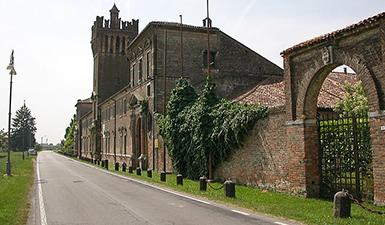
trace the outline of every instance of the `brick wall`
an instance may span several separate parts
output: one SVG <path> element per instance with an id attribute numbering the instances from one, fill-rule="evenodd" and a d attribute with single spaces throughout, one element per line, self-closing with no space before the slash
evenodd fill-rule
<path id="1" fill-rule="evenodd" d="M 223 162 L 214 172 L 214 177 L 225 179 L 230 178 L 239 183 L 258 186 L 264 188 L 272 189 L 280 191 L 287 191 L 289 187 L 288 178 L 288 169 L 289 155 L 287 154 L 286 139 L 286 123 L 285 112 L 281 109 L 279 109 L 270 113 L 268 118 L 258 121 L 244 142 L 243 147 L 242 147 L 234 152 L 227 161 Z"/>

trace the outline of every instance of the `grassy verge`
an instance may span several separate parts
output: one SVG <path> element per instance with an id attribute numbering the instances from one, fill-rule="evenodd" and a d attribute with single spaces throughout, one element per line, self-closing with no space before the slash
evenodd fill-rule
<path id="1" fill-rule="evenodd" d="M 33 160 L 35 160 L 35 157 L 25 157 L 25 160 L 22 160 L 22 154 L 13 152 L 11 155 L 11 166 L 12 177 L 3 176 L 6 172 L 6 153 L 0 153 L 0 224 L 5 224 L 9 225 L 18 224 L 25 224 L 27 220 L 28 216 L 29 206 L 30 208 L 28 195 L 33 183 L 34 177 Z"/>
<path id="2" fill-rule="evenodd" d="M 294 196 L 282 193 L 270 192 L 266 192 L 256 188 L 238 185 L 236 187 L 236 198 L 228 198 L 224 196 L 224 190 L 214 190 L 209 187 L 206 192 L 199 191 L 199 182 L 186 179 L 184 179 L 184 186 L 176 186 L 176 175 L 168 173 L 166 182 L 162 182 L 158 173 L 153 172 L 153 178 L 148 178 L 144 170 L 141 176 L 137 176 L 135 173 L 131 174 L 127 172 L 113 171 L 114 165 L 110 162 L 109 167 L 110 171 L 139 180 L 143 180 L 155 185 L 166 187 L 174 190 L 199 196 L 222 203 L 228 204 L 249 209 L 256 212 L 290 219 L 302 222 L 308 224 L 350 225 L 362 225 L 366 224 L 375 225 L 381 225 L 385 224 L 385 216 L 369 213 L 356 205 L 352 205 L 352 217 L 347 219 L 337 219 L 332 216 L 333 202 L 316 199 L 308 199 Z M 375 209 L 385 211 L 385 207 L 381 207 L 369 206 Z M 211 186 L 218 187 L 222 184 L 215 183 Z"/>

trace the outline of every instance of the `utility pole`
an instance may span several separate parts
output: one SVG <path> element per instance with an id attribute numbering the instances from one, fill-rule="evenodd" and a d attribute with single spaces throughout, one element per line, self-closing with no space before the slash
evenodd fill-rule
<path id="1" fill-rule="evenodd" d="M 210 34 L 211 20 L 209 16 L 209 0 L 207 0 L 207 19 L 206 17 L 207 21 L 207 68 L 208 76 L 211 76 L 210 65 Z"/>
<path id="2" fill-rule="evenodd" d="M 164 34 L 164 46 L 163 65 L 163 82 L 164 80 L 163 86 L 164 90 L 163 95 L 164 93 L 163 100 L 163 114 L 166 115 L 166 111 L 167 95 L 167 88 L 166 77 L 167 69 L 166 71 L 167 61 L 167 38 L 168 32 L 167 34 L 167 30 L 165 27 Z M 166 172 L 166 149 L 165 140 L 163 140 L 163 171 Z"/>
<path id="3" fill-rule="evenodd" d="M 207 16 L 206 20 L 207 30 L 207 67 L 207 73 L 209 78 L 211 76 L 210 53 L 210 30 L 212 23 L 211 25 L 211 20 L 209 16 L 209 0 L 207 0 Z M 211 179 L 213 178 L 212 173 L 212 154 L 213 153 L 209 152 L 208 159 L 208 173 L 209 179 Z"/>
<path id="4" fill-rule="evenodd" d="M 178 15 L 180 16 L 180 51 L 181 67 L 181 77 L 183 77 L 184 68 L 182 67 L 184 67 L 183 63 L 184 65 L 183 50 L 183 28 L 182 15 Z"/>
<path id="5" fill-rule="evenodd" d="M 7 159 L 6 172 L 7 176 L 11 176 L 11 163 L 10 158 L 11 140 L 11 109 L 12 95 L 12 91 L 13 75 L 15 75 L 17 74 L 14 67 L 14 51 L 13 49 L 10 58 L 10 63 L 7 67 L 7 71 L 8 69 L 10 72 L 10 91 L 9 104 L 8 123 L 8 144 Z"/>

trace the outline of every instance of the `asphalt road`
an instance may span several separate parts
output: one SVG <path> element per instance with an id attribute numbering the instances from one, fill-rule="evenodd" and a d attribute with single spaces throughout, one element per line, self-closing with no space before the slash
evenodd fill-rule
<path id="1" fill-rule="evenodd" d="M 169 191 L 160 189 L 110 174 L 106 172 L 51 152 L 40 152 L 37 161 L 37 180 L 33 194 L 32 207 L 28 224 L 33 225 L 37 224 L 62 225 L 82 224 L 99 225 L 127 224 L 132 225 L 216 225 L 228 225 L 275 224 L 281 225 L 294 223 L 280 219 L 267 217 L 262 215 L 256 215 L 246 211 L 225 206 L 206 200 L 198 199 Z"/>

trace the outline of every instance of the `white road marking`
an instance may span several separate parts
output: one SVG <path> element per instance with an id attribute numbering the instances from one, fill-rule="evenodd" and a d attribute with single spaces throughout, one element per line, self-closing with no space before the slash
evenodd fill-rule
<path id="1" fill-rule="evenodd" d="M 37 163 L 37 175 L 38 187 L 38 191 L 39 205 L 40 211 L 41 225 L 48 225 L 46 217 L 45 207 L 44 204 L 42 192 L 41 181 L 39 169 L 39 160 Z"/>
<path id="2" fill-rule="evenodd" d="M 231 211 L 244 215 L 249 216 L 250 214 L 240 211 L 236 210 L 231 210 Z"/>
<path id="3" fill-rule="evenodd" d="M 282 225 L 288 225 L 288 224 L 280 222 L 274 222 L 275 224 Z"/>
<path id="4" fill-rule="evenodd" d="M 137 180 L 124 176 L 108 171 L 104 169 L 99 168 L 95 166 L 79 161 L 73 159 L 68 157 L 57 154 L 58 155 L 62 157 L 82 164 L 92 168 L 98 169 L 98 170 L 111 175 L 127 180 L 145 185 L 161 191 L 173 194 L 184 198 L 209 205 L 212 203 L 198 199 L 188 196 L 175 192 L 170 190 L 164 189 L 148 183 Z"/>

